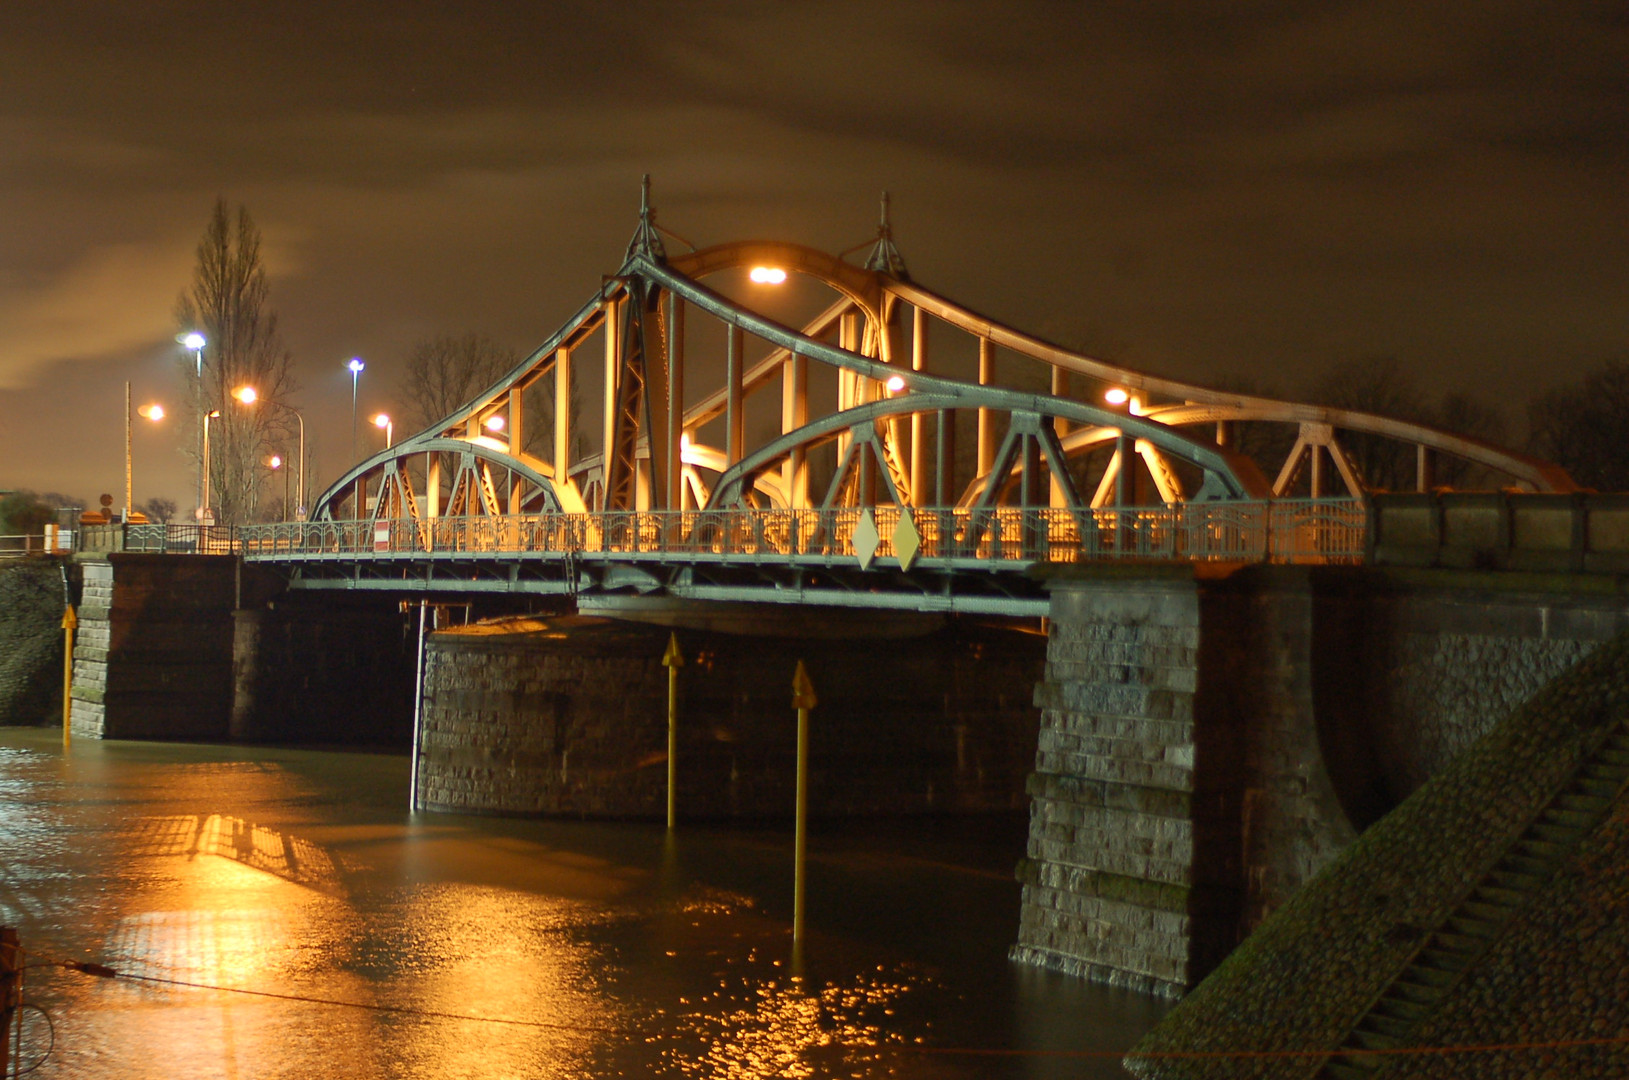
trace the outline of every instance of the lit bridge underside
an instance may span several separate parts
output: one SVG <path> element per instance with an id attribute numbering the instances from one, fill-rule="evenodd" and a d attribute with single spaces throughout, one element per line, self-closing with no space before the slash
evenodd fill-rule
<path id="1" fill-rule="evenodd" d="M 1097 361 L 1003 326 L 912 283 L 884 218 L 865 267 L 796 244 L 732 243 L 669 258 L 646 198 L 638 229 L 622 266 L 558 331 L 496 384 L 429 428 L 357 464 L 316 501 L 312 522 L 238 528 L 233 541 L 249 559 L 282 565 L 298 587 L 651 593 L 697 598 L 1010 612 L 1044 611 L 1034 565 L 1110 559 L 1352 561 L 1362 558 L 1363 500 L 1370 487 L 1346 445 L 1350 433 L 1412 445 L 1418 490 L 1433 488 L 1439 457 L 1468 461 L 1501 486 L 1552 493 L 1577 490 L 1560 468 L 1462 436 L 1387 417 L 1208 389 Z M 796 329 L 725 293 L 743 268 L 764 266 L 811 279 L 829 290 L 827 307 Z M 1283 461 L 1267 472 L 1236 446 L 1241 424 L 1280 426 Z M 572 410 L 573 370 L 603 386 L 603 410 L 588 426 Z M 552 415 L 533 425 L 527 391 L 552 390 Z M 977 379 L 949 378 L 935 356 L 959 356 Z M 761 430 L 764 413 L 779 413 L 774 432 Z M 715 373 L 713 385 L 694 386 L 702 368 Z"/>

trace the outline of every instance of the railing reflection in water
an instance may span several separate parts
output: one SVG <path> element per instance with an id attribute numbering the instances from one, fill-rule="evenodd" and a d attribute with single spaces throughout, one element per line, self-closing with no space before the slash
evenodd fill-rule
<path id="1" fill-rule="evenodd" d="M 901 530 L 902 508 L 887 505 L 870 510 L 876 540 L 869 554 L 863 509 L 668 511 L 280 523 L 231 527 L 184 525 L 130 526 L 125 550 L 241 554 L 252 557 L 381 556 L 450 553 L 494 555 L 522 553 L 820 562 L 881 559 L 900 562 L 901 546 L 908 556 L 913 532 L 919 562 L 1069 563 L 1111 560 L 1325 562 L 1359 562 L 1364 553 L 1365 511 L 1360 499 L 1197 503 L 1118 509 L 911 509 L 911 529 Z"/>

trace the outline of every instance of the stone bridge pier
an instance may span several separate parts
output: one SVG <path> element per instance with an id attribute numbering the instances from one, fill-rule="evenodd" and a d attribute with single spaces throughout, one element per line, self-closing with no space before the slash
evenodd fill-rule
<path id="1" fill-rule="evenodd" d="M 1456 571 L 1254 566 L 1212 578 L 1203 566 L 1086 568 L 1054 579 L 1047 670 L 1035 693 L 1040 725 L 1035 772 L 1028 779 L 1032 818 L 1027 855 L 1018 868 L 1024 899 L 1014 959 L 1148 992 L 1178 995 L 1204 977 L 1237 943 L 1365 828 L 1544 684 L 1629 624 L 1625 599 L 1612 579 Z"/>

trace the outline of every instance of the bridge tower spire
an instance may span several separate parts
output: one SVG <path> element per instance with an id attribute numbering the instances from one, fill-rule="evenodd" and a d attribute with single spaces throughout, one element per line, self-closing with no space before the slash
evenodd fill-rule
<path id="1" fill-rule="evenodd" d="M 627 258 L 631 259 L 636 255 L 643 255 L 657 262 L 664 262 L 666 258 L 665 249 L 655 222 L 656 216 L 650 200 L 651 177 L 649 173 L 642 176 L 641 193 L 640 220 L 627 252 Z"/>
<path id="2" fill-rule="evenodd" d="M 887 274 L 899 280 L 908 281 L 909 275 L 904 260 L 893 240 L 890 218 L 890 201 L 887 191 L 883 191 L 881 196 L 880 215 L 876 241 L 865 263 L 866 268 Z"/>

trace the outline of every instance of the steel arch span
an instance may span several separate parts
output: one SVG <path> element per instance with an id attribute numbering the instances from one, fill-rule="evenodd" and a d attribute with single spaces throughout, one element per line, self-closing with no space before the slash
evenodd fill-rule
<path id="1" fill-rule="evenodd" d="M 1433 489 L 1440 459 L 1456 459 L 1479 469 L 1491 485 L 1543 492 L 1575 492 L 1573 480 L 1557 466 L 1463 436 L 1390 417 L 1218 390 L 1100 361 L 1002 325 L 913 282 L 893 241 L 886 213 L 864 266 L 793 243 L 735 242 L 669 256 L 649 203 L 647 187 L 639 224 L 622 264 L 562 326 L 504 377 L 432 426 L 355 465 L 318 499 L 312 516 L 318 521 L 406 521 L 428 531 L 439 518 L 743 509 L 828 512 L 856 508 L 1087 511 L 1339 494 L 1358 499 L 1377 487 L 1348 447 L 1353 436 L 1390 441 L 1412 456 L 1417 490 Z M 826 300 L 790 323 L 768 287 L 746 288 L 739 271 L 755 267 L 800 280 Z M 1272 458 L 1240 452 L 1239 425 L 1274 425 L 1282 431 Z M 591 423 L 584 423 L 584 382 L 591 382 L 599 398 Z"/>

